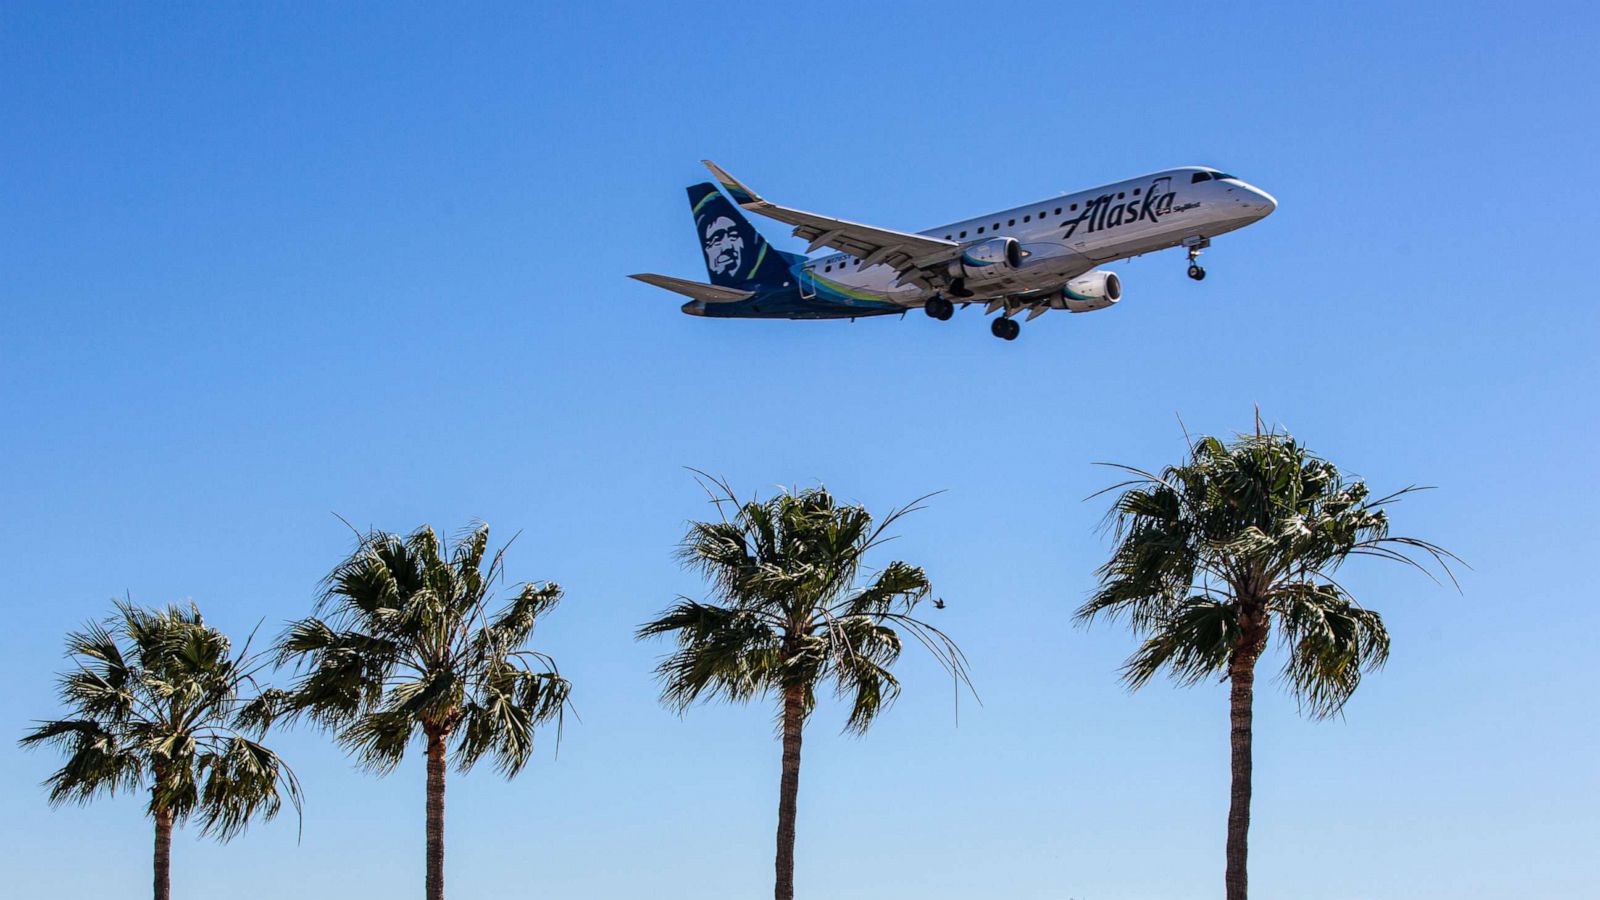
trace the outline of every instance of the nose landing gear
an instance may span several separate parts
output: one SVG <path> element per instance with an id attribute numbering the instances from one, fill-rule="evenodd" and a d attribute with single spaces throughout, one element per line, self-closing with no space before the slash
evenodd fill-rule
<path id="1" fill-rule="evenodd" d="M 953 316 L 954 310 L 953 303 L 942 296 L 936 296 L 925 302 L 924 309 L 925 313 L 931 318 L 941 321 L 947 321 Z"/>
<path id="2" fill-rule="evenodd" d="M 1186 239 L 1183 243 L 1187 249 L 1189 264 L 1187 272 L 1189 278 L 1198 281 L 1203 280 L 1206 276 L 1206 270 L 1198 264 L 1197 260 L 1203 250 L 1210 245 L 1209 239 L 1201 237 Z"/>

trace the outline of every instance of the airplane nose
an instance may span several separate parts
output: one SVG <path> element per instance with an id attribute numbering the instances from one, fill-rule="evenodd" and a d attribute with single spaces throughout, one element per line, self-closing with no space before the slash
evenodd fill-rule
<path id="1" fill-rule="evenodd" d="M 1277 207 L 1277 202 L 1274 197 L 1261 189 L 1252 187 L 1251 190 L 1255 197 L 1259 215 L 1263 217 L 1272 213 Z"/>

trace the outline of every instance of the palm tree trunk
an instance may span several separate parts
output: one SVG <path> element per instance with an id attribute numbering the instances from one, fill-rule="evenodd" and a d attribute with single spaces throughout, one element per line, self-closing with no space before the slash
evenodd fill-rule
<path id="1" fill-rule="evenodd" d="M 444 900 L 444 814 L 446 771 L 446 741 L 443 732 L 427 729 L 426 867 L 426 900 Z"/>
<path id="2" fill-rule="evenodd" d="M 154 869 L 153 888 L 154 900 L 170 900 L 170 866 L 172 833 L 174 822 L 174 813 L 169 809 L 161 809 L 155 815 Z"/>
<path id="3" fill-rule="evenodd" d="M 1230 668 L 1230 695 L 1231 791 L 1227 834 L 1225 884 L 1227 900 L 1247 900 L 1248 888 L 1247 864 L 1252 778 L 1253 691 L 1254 669 L 1259 650 L 1242 641 L 1245 646 L 1237 647 Z"/>
<path id="4" fill-rule="evenodd" d="M 797 685 L 784 688 L 782 728 L 782 768 L 776 848 L 776 863 L 775 900 L 794 900 L 794 857 L 796 838 L 797 798 L 800 766 L 804 709 L 804 689 Z"/>

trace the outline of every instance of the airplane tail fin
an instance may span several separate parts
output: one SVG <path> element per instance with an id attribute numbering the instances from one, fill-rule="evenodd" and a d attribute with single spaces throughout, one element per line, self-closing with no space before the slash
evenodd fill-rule
<path id="1" fill-rule="evenodd" d="M 711 284 L 719 286 L 744 289 L 782 286 L 792 281 L 788 255 L 774 249 L 750 224 L 741 210 L 728 200 L 712 182 L 691 185 L 686 189 Z"/>

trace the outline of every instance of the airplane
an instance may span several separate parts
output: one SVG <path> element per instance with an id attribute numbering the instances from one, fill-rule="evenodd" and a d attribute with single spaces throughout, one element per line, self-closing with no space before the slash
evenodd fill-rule
<path id="1" fill-rule="evenodd" d="M 681 311 L 706 318 L 836 319 L 898 314 L 920 307 L 933 319 L 950 320 L 957 305 L 983 304 L 995 336 L 1010 342 L 1020 335 L 1019 314 L 1029 321 L 1051 310 L 1082 313 L 1110 308 L 1122 298 L 1120 278 L 1100 265 L 1174 247 L 1187 249 L 1189 277 L 1198 281 L 1207 274 L 1197 260 L 1214 238 L 1258 221 L 1277 209 L 1272 195 L 1218 169 L 1196 166 L 1174 168 L 914 233 L 876 227 L 769 203 L 708 159 L 703 162 L 717 181 L 691 185 L 687 192 L 710 280 L 710 284 L 646 272 L 629 277 L 690 298 Z M 794 227 L 792 234 L 809 242 L 805 256 L 775 249 L 748 223 L 740 208 Z M 815 258 L 808 256 L 823 247 L 838 252 Z"/>

